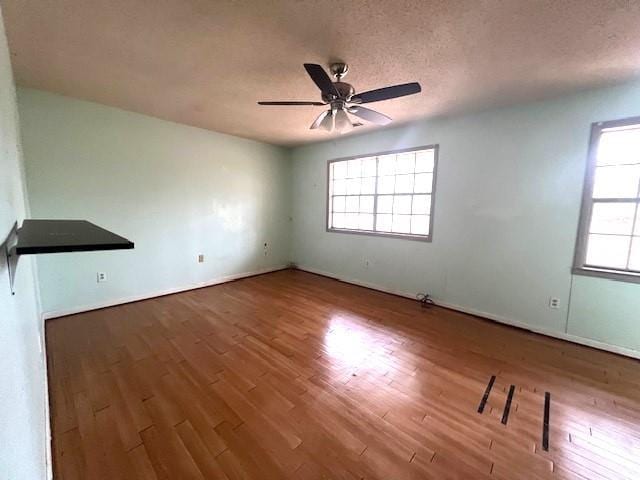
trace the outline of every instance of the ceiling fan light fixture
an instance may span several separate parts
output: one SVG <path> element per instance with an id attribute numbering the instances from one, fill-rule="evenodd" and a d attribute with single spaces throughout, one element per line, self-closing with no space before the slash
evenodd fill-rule
<path id="1" fill-rule="evenodd" d="M 322 120 L 319 125 L 319 129 L 320 128 L 326 131 L 331 132 L 334 128 L 334 117 L 333 113 L 330 109 L 326 114 Z"/>
<path id="2" fill-rule="evenodd" d="M 330 112 L 331 111 L 324 111 L 314 120 L 315 121 L 311 124 L 310 129 L 318 129 L 321 123 Z"/>
<path id="3" fill-rule="evenodd" d="M 349 131 L 353 128 L 353 125 L 347 114 L 344 109 L 339 109 L 335 114 L 335 129 L 340 133 L 345 133 Z"/>

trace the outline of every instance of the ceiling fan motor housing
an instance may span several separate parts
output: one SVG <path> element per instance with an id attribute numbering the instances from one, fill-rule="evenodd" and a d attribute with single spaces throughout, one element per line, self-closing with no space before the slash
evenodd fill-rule
<path id="1" fill-rule="evenodd" d="M 350 84 L 341 81 L 333 82 L 333 83 L 339 95 L 339 99 L 347 101 L 354 95 L 355 91 L 354 87 Z M 322 100 L 327 103 L 331 103 L 335 99 L 332 94 L 322 93 Z"/>

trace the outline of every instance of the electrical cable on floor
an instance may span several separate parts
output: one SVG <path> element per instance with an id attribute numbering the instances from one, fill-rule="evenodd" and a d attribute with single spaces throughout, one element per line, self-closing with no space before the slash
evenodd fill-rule
<path id="1" fill-rule="evenodd" d="M 435 305 L 434 301 L 432 300 L 430 295 L 426 293 L 419 293 L 416 295 L 416 299 L 420 302 L 422 307 L 424 308 L 428 308 L 433 305 Z"/>

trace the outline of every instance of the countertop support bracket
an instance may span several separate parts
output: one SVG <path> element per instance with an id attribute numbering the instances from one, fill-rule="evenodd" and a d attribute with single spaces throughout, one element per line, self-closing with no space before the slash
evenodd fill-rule
<path id="1" fill-rule="evenodd" d="M 16 252 L 15 246 L 17 243 L 18 224 L 15 222 L 8 235 L 3 245 L 8 272 L 9 283 L 11 294 L 15 296 L 15 279 L 19 256 Z"/>

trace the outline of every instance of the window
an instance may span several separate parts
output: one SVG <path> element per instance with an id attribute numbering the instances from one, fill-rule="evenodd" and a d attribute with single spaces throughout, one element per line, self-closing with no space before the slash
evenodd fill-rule
<path id="1" fill-rule="evenodd" d="M 383 153 L 354 158 L 331 160 L 328 165 L 327 229 L 333 231 L 381 235 L 420 239 L 430 241 L 432 236 L 434 193 L 438 146 L 430 146 L 415 149 Z"/>
<path id="2" fill-rule="evenodd" d="M 640 117 L 632 119 L 597 123 L 593 125 L 576 253 L 574 272 L 578 273 L 640 282 Z"/>

